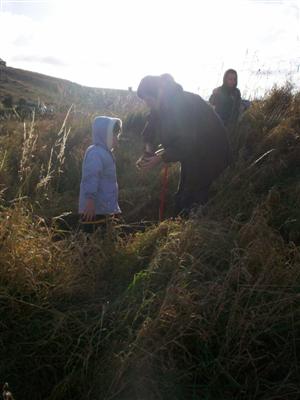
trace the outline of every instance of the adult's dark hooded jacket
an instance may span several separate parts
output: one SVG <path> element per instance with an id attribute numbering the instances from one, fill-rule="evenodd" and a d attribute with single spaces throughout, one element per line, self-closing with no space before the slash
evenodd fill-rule
<path id="1" fill-rule="evenodd" d="M 180 162 L 182 167 L 180 187 L 179 191 L 186 191 L 192 193 L 208 187 L 220 174 L 227 167 L 229 160 L 229 148 L 225 129 L 223 124 L 210 105 L 209 105 L 198 95 L 184 91 L 181 86 L 175 83 L 166 86 L 161 94 L 159 110 L 151 111 L 148 121 L 143 132 L 144 141 L 151 144 L 155 147 L 160 143 L 165 151 L 163 157 L 164 162 Z"/>

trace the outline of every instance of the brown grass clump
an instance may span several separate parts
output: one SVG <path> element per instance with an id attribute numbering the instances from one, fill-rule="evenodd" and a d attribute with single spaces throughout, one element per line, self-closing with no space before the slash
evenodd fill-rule
<path id="1" fill-rule="evenodd" d="M 1 200 L 0 251 L 1 355 L 0 376 L 7 380 L 16 399 L 159 400 L 181 400 L 192 399 L 229 400 L 233 399 L 292 400 L 300 397 L 299 375 L 300 301 L 300 222 L 299 208 L 300 194 L 299 94 L 293 95 L 290 88 L 276 89 L 265 99 L 254 104 L 243 117 L 236 131 L 230 133 L 234 145 L 234 162 L 212 189 L 212 198 L 207 206 L 197 211 L 190 220 L 168 220 L 150 227 L 144 232 L 128 235 L 119 235 L 120 226 L 112 227 L 107 234 L 87 236 L 80 231 L 63 232 L 44 223 L 45 211 L 37 212 L 38 208 L 27 198 L 9 203 L 9 198 Z M 130 212 L 138 200 L 140 215 L 151 208 L 155 199 L 153 192 L 160 186 L 151 177 L 138 177 L 130 169 L 139 150 L 134 134 L 119 156 L 122 200 Z M 65 210 L 61 203 L 63 196 L 75 197 L 66 180 L 75 180 L 70 171 L 85 147 L 88 124 L 71 113 L 71 125 L 77 121 L 81 128 L 72 130 L 65 145 L 63 171 L 52 178 L 48 197 L 56 201 L 49 213 Z M 12 154 L 10 147 L 1 149 L 0 173 L 7 176 Z M 49 150 L 41 155 L 39 141 L 43 139 L 38 135 L 36 157 L 49 161 Z M 40 194 L 34 200 L 50 205 Z M 139 190 L 132 188 L 139 182 Z M 54 134 L 51 144 L 56 142 Z"/>
<path id="2" fill-rule="evenodd" d="M 139 314 L 140 324 L 136 326 L 135 337 L 131 333 L 127 353 L 120 353 L 120 372 L 111 390 L 117 392 L 123 384 L 125 393 L 129 393 L 128 398 L 167 399 L 202 398 L 224 399 L 239 398 L 296 398 L 300 393 L 298 383 L 298 356 L 297 343 L 299 338 L 300 328 L 297 318 L 299 311 L 299 249 L 292 245 L 284 247 L 281 237 L 267 227 L 262 217 L 254 216 L 254 220 L 237 232 L 229 230 L 205 220 L 188 223 L 181 233 L 158 254 L 153 262 L 154 266 L 139 284 L 143 296 L 142 307 L 137 307 L 135 316 Z M 116 398 L 126 398 L 120 393 Z M 132 327 L 132 322 L 128 321 L 126 325 Z"/>
<path id="3" fill-rule="evenodd" d="M 111 236 L 98 237 L 97 233 L 89 238 L 82 232 L 67 234 L 58 241 L 53 240 L 57 232 L 46 227 L 44 221 L 33 216 L 24 203 L 19 203 L 15 207 L 2 212 L 0 233 L 1 247 L 0 260 L 1 270 L 0 287 L 1 319 L 3 326 L 2 345 L 1 376 L 6 376 L 15 392 L 25 397 L 44 398 L 49 395 L 53 398 L 70 398 L 79 394 L 86 395 L 86 381 L 90 381 L 100 354 L 104 352 L 112 332 L 108 328 L 113 311 L 120 295 L 126 290 L 136 272 L 146 267 L 147 261 L 167 234 L 167 230 L 159 227 L 150 233 L 148 238 L 140 234 L 134 241 L 125 242 L 119 238 L 112 242 Z"/>

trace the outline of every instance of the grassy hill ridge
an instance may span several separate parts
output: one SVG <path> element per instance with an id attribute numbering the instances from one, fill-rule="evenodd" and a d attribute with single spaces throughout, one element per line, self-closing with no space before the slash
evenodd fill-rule
<path id="1" fill-rule="evenodd" d="M 91 111 L 103 108 L 108 108 L 114 104 L 118 98 L 123 105 L 131 97 L 133 102 L 135 97 L 129 91 L 125 90 L 98 88 L 88 87 L 63 79 L 53 77 L 38 73 L 10 67 L 6 67 L 1 75 L 0 84 L 0 102 L 6 95 L 12 95 L 15 104 L 20 98 L 36 103 L 39 101 L 57 106 L 61 106 L 74 104 L 85 110 Z"/>

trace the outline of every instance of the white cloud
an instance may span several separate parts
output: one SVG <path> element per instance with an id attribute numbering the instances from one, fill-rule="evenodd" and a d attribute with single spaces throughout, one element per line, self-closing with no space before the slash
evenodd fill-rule
<path id="1" fill-rule="evenodd" d="M 66 64 L 61 60 L 55 57 L 49 56 L 41 56 L 26 54 L 28 55 L 17 55 L 12 57 L 13 62 L 20 62 L 33 63 L 37 62 L 38 63 L 42 63 L 57 66 L 62 66 Z"/>
<path id="2" fill-rule="evenodd" d="M 217 0 L 213 1 L 181 0 L 151 0 L 114 0 L 106 1 L 87 0 L 83 1 L 59 0 L 51 0 L 51 12 L 42 18 L 19 15 L 4 12 L 0 16 L 0 40 L 1 56 L 14 66 L 37 71 L 72 80 L 92 86 L 119 87 L 136 86 L 143 75 L 170 72 L 185 88 L 196 91 L 200 87 L 200 93 L 207 95 L 212 88 L 220 83 L 224 70 L 230 67 L 238 69 L 240 76 L 240 84 L 243 91 L 253 92 L 256 86 L 270 86 L 276 80 L 284 80 L 289 68 L 293 67 L 300 57 L 299 48 L 299 2 L 295 0 L 277 1 Z M 276 74 L 257 73 L 259 69 L 263 71 L 282 69 L 281 75 Z M 300 80 L 299 74 L 295 73 L 294 78 Z"/>

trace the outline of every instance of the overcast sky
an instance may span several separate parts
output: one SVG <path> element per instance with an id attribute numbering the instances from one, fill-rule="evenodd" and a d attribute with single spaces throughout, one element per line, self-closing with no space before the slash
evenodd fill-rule
<path id="1" fill-rule="evenodd" d="M 276 83 L 281 84 L 288 79 L 300 87 L 300 0 L 133 0 L 52 0 L 48 1 L 0 0 L 0 57 L 7 61 L 8 65 L 71 80 L 81 84 L 98 87 L 125 88 L 132 85 L 135 90 L 143 75 L 169 72 L 185 88 L 207 97 L 213 88 L 221 84 L 224 71 L 229 68 L 236 68 L 239 74 L 239 86 L 244 97 L 252 97 L 261 93 Z"/>

